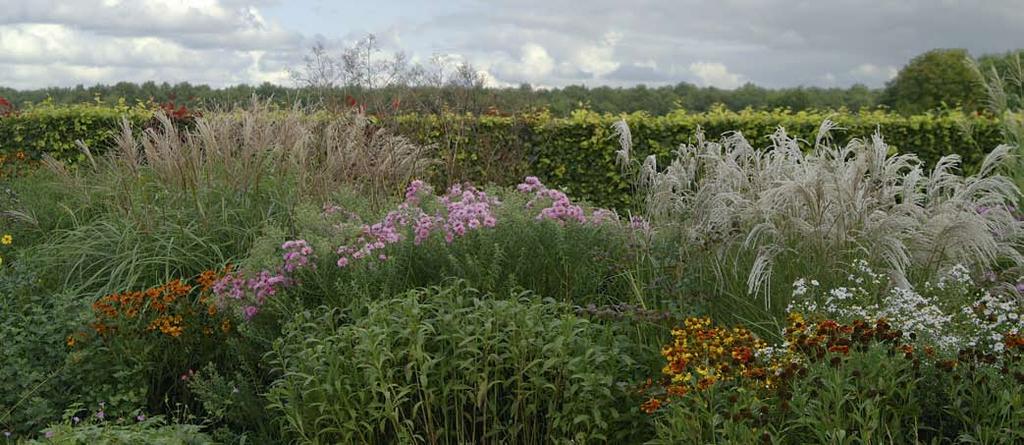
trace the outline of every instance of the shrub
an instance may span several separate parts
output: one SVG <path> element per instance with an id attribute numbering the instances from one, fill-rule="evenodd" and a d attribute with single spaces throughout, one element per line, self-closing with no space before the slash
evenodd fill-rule
<path id="1" fill-rule="evenodd" d="M 9 155 L 22 151 L 31 159 L 40 159 L 44 153 L 58 159 L 75 162 L 85 161 L 86 157 L 78 148 L 76 141 L 81 141 L 92 147 L 111 147 L 118 134 L 122 119 L 127 119 L 135 125 L 140 125 L 152 116 L 152 112 L 140 107 L 131 107 L 121 104 L 113 107 L 87 104 L 62 106 L 44 103 L 12 114 L 0 116 L 0 154 Z"/>
<path id="2" fill-rule="evenodd" d="M 625 428 L 636 409 L 622 404 L 631 399 L 623 392 L 621 377 L 630 373 L 631 360 L 617 352 L 618 338 L 603 328 L 568 314 L 567 307 L 524 294 L 512 294 L 506 299 L 480 293 L 461 284 L 413 291 L 371 305 L 367 315 L 348 324 L 342 312 L 325 308 L 300 314 L 286 328 L 270 357 L 283 374 L 270 391 L 271 406 L 280 414 L 283 426 L 293 440 L 316 442 L 392 443 L 396 441 L 424 443 L 489 443 L 616 442 L 636 432 Z"/>

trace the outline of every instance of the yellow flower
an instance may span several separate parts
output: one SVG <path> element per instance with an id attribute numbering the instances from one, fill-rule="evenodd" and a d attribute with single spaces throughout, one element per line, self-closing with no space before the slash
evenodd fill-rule
<path id="1" fill-rule="evenodd" d="M 11 235 L 10 234 L 6 234 L 1 238 L 0 239 L 0 244 L 7 245 L 8 245 L 12 244 L 13 239 Z"/>

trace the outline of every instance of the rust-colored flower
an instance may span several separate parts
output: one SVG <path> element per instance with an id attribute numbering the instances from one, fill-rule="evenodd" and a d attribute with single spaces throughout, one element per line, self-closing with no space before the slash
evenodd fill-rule
<path id="1" fill-rule="evenodd" d="M 660 408 L 662 404 L 661 400 L 655 398 L 651 398 L 641 404 L 641 408 L 644 412 L 648 414 L 652 414 Z"/>

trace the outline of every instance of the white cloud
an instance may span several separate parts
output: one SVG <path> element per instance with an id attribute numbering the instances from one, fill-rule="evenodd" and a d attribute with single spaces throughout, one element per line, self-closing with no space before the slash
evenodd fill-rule
<path id="1" fill-rule="evenodd" d="M 875 81 L 880 80 L 887 81 L 897 76 L 899 70 L 894 66 L 886 66 L 882 67 L 870 63 L 866 63 L 858 66 L 851 70 L 850 74 L 859 80 L 864 80 Z"/>
<path id="2" fill-rule="evenodd" d="M 983 2 L 916 0 L 836 0 L 840 3 L 787 0 L 731 0 L 715 2 L 696 0 L 644 0 L 632 3 L 615 0 L 589 0 L 585 8 L 576 0 L 500 0 L 453 2 L 394 1 L 367 5 L 307 0 L 0 0 L 0 85 L 26 87 L 134 80 L 209 82 L 217 86 L 240 82 L 286 81 L 284 67 L 297 65 L 318 34 L 334 50 L 372 31 L 386 50 L 405 49 L 416 60 L 425 60 L 437 52 L 459 54 L 503 84 L 531 83 L 535 86 L 669 84 L 687 80 L 728 88 L 750 81 L 767 87 L 864 84 L 880 88 L 909 58 L 935 47 L 966 47 L 974 56 L 1020 47 L 1024 16 L 1019 0 L 987 0 Z"/>
<path id="3" fill-rule="evenodd" d="M 621 65 L 618 61 L 614 60 L 614 53 L 616 44 L 621 40 L 623 34 L 611 31 L 604 35 L 601 41 L 595 45 L 586 45 L 579 49 L 573 57 L 572 62 L 574 67 L 582 71 L 593 75 L 597 77 L 601 77 L 616 70 Z"/>
<path id="4" fill-rule="evenodd" d="M 728 89 L 733 89 L 738 87 L 743 84 L 743 76 L 735 73 L 731 73 L 723 63 L 701 61 L 689 64 L 689 71 L 699 79 L 701 84 L 705 86 L 711 86 Z"/>
<path id="5" fill-rule="evenodd" d="M 499 88 L 512 87 L 513 84 L 499 80 L 487 70 L 477 70 L 477 74 L 483 79 L 483 85 L 488 88 Z"/>
<path id="6" fill-rule="evenodd" d="M 516 61 L 502 61 L 495 65 L 500 71 L 501 77 L 518 81 L 525 81 L 536 82 L 541 80 L 552 72 L 555 66 L 555 61 L 545 48 L 539 44 L 535 43 L 526 43 L 520 49 L 520 58 Z"/>
<path id="7" fill-rule="evenodd" d="M 236 4 L 231 0 L 105 0 L 14 2 L 0 0 L 0 64 L 8 68 L 0 71 L 0 85 L 24 88 L 47 86 L 155 80 L 159 81 L 204 83 L 219 86 L 241 83 L 288 83 L 286 67 L 302 56 L 303 37 L 266 20 L 256 6 Z"/>

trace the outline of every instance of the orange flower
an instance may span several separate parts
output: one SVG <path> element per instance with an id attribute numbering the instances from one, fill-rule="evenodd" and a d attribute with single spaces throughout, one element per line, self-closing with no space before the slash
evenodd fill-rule
<path id="1" fill-rule="evenodd" d="M 641 409 L 648 414 L 652 414 L 656 411 L 662 406 L 662 402 L 656 398 L 651 398 L 645 402 L 641 405 Z"/>
<path id="2" fill-rule="evenodd" d="M 849 350 L 849 346 L 845 345 L 834 345 L 828 348 L 828 352 L 840 353 L 844 355 L 848 354 Z"/>
<path id="3" fill-rule="evenodd" d="M 746 363 L 750 361 L 753 355 L 753 352 L 751 348 L 744 346 L 742 347 L 734 348 L 731 353 L 733 359 L 741 363 Z"/>

